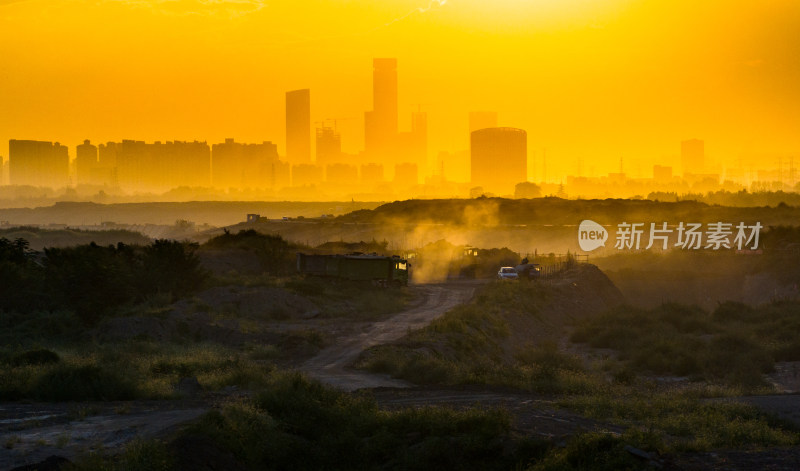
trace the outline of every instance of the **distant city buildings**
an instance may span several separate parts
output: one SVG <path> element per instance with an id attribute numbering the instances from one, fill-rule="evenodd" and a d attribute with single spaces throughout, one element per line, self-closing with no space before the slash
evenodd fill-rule
<path id="1" fill-rule="evenodd" d="M 75 163 L 76 173 L 76 181 L 77 185 L 103 183 L 96 181 L 98 176 L 96 170 L 99 165 L 98 154 L 98 150 L 97 146 L 91 144 L 90 140 L 84 140 L 83 144 L 76 146 L 76 153 Z"/>
<path id="2" fill-rule="evenodd" d="M 303 89 L 286 92 L 286 158 L 290 164 L 306 164 L 311 163 L 311 129 L 310 106 L 310 89 Z"/>
<path id="3" fill-rule="evenodd" d="M 316 162 L 320 165 L 328 165 L 341 162 L 342 155 L 341 144 L 341 135 L 332 127 L 328 127 L 324 126 L 316 129 Z"/>
<path id="4" fill-rule="evenodd" d="M 270 142 L 264 142 L 260 144 L 248 144 L 238 143 L 231 139 L 226 139 L 224 143 L 212 145 L 212 187 L 223 189 L 232 188 L 236 189 L 245 188 L 276 188 L 288 186 L 290 181 L 290 170 L 288 162 L 280 161 L 276 145 Z"/>
<path id="5" fill-rule="evenodd" d="M 396 164 L 395 169 L 394 184 L 409 187 L 418 184 L 418 168 L 416 164 L 410 163 L 404 163 L 400 164 Z"/>
<path id="6" fill-rule="evenodd" d="M 373 62 L 373 110 L 364 113 L 365 149 L 363 163 L 378 162 L 390 165 L 409 163 L 421 168 L 427 168 L 427 113 L 419 110 L 411 114 L 411 132 L 399 132 L 398 121 L 398 99 L 397 58 L 375 58 Z"/>
<path id="7" fill-rule="evenodd" d="M 380 164 L 370 163 L 361 165 L 360 170 L 360 174 L 361 182 L 367 184 L 378 184 L 384 182 L 384 166 Z"/>
<path id="8" fill-rule="evenodd" d="M 351 185 L 359 181 L 358 167 L 354 165 L 344 164 L 331 164 L 326 167 L 326 181 L 334 184 Z"/>
<path id="9" fill-rule="evenodd" d="M 110 142 L 99 148 L 100 165 L 115 163 L 109 175 L 116 177 L 117 182 L 122 188 L 160 192 L 179 187 L 208 187 L 211 183 L 211 151 L 206 142 L 157 141 L 151 144 L 142 141 L 124 140 L 118 143 Z"/>
<path id="10" fill-rule="evenodd" d="M 69 159 L 67 147 L 56 143 L 41 141 L 11 139 L 9 143 L 9 180 L 11 185 L 27 185 L 41 187 L 66 187 L 69 183 Z"/>
<path id="11" fill-rule="evenodd" d="M 419 111 L 412 113 L 412 127 L 410 132 L 403 132 L 398 134 L 397 150 L 399 154 L 397 161 L 400 163 L 411 163 L 415 164 L 420 168 L 426 168 L 427 164 L 427 113 Z"/>
<path id="12" fill-rule="evenodd" d="M 681 157 L 682 171 L 684 175 L 689 174 L 701 174 L 705 172 L 705 164 L 704 141 L 697 139 L 690 139 L 681 142 Z"/>
<path id="13" fill-rule="evenodd" d="M 396 58 L 375 58 L 373 62 L 373 110 L 365 112 L 364 122 L 365 138 L 365 152 L 372 158 L 376 158 L 383 161 L 394 160 L 398 128 L 398 108 L 397 63 Z"/>
<path id="14" fill-rule="evenodd" d="M 470 157 L 471 167 L 471 185 L 483 187 L 484 191 L 499 194 L 512 194 L 516 184 L 527 180 L 527 132 L 521 129 L 505 127 L 479 129 L 471 133 Z"/>
<path id="15" fill-rule="evenodd" d="M 364 148 L 360 152 L 344 153 L 337 121 L 354 118 L 329 118 L 319 121 L 312 136 L 309 88 L 285 92 L 286 156 L 280 157 L 277 145 L 267 140 L 259 144 L 235 142 L 233 138 L 209 147 L 206 142 L 158 141 L 153 143 L 131 140 L 94 145 L 88 139 L 77 145 L 72 163 L 67 148 L 59 143 L 11 139 L 0 182 L 20 187 L 4 189 L 5 194 L 28 196 L 69 187 L 69 195 L 100 195 L 98 199 L 124 192 L 223 195 L 228 197 L 339 198 L 358 197 L 380 199 L 414 197 L 457 197 L 491 195 L 530 198 L 542 195 L 581 197 L 642 197 L 650 193 L 671 194 L 701 193 L 719 190 L 800 191 L 792 155 L 739 155 L 738 167 L 711 166 L 706 158 L 703 139 L 689 139 L 681 142 L 680 169 L 675 155 L 662 157 L 667 162 L 674 162 L 676 166 L 652 165 L 652 179 L 636 165 L 633 172 L 624 173 L 621 158 L 619 171 L 591 177 L 583 175 L 580 158 L 577 163 L 577 175 L 560 174 L 547 180 L 545 150 L 542 146 L 539 184 L 528 183 L 527 131 L 498 125 L 497 111 L 472 111 L 468 113 L 469 147 L 462 150 L 438 152 L 433 160 L 428 162 L 428 117 L 419 103 L 410 114 L 410 131 L 399 129 L 397 58 L 373 59 L 373 109 L 364 113 Z M 773 168 L 753 168 L 761 160 L 777 163 Z M 558 172 L 563 172 L 564 164 L 559 162 Z M 641 165 L 641 156 L 633 160 Z M 597 175 L 593 167 L 588 174 Z"/>
<path id="16" fill-rule="evenodd" d="M 653 180 L 660 183 L 667 183 L 671 181 L 673 176 L 672 167 L 659 165 L 653 165 Z"/>
<path id="17" fill-rule="evenodd" d="M 292 165 L 291 168 L 292 186 L 299 187 L 317 185 L 323 181 L 323 167 L 312 164 L 300 164 L 298 165 Z"/>

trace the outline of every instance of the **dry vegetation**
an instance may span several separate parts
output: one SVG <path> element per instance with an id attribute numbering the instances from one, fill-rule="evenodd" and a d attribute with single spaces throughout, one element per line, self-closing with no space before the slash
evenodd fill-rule
<path id="1" fill-rule="evenodd" d="M 780 300 L 755 307 L 730 301 L 710 309 L 667 302 L 650 309 L 625 306 L 620 292 L 594 265 L 580 265 L 547 282 L 490 282 L 473 299 L 395 343 L 371 348 L 359 359 L 359 367 L 432 387 L 468 384 L 521 391 L 552 401 L 555 405 L 622 429 L 623 433 L 578 434 L 563 445 L 519 435 L 513 419 L 505 410 L 432 408 L 384 410 L 367 394 L 345 394 L 283 369 L 311 356 L 331 341 L 326 328 L 385 319 L 414 301 L 408 289 L 376 290 L 361 284 L 304 279 L 293 274 L 294 254 L 299 247 L 279 237 L 248 231 L 224 234 L 201 245 L 164 241 L 142 246 L 85 245 L 33 254 L 24 242 L 0 242 L 3 284 L 0 311 L 0 399 L 6 401 L 179 400 L 188 394 L 179 387 L 182 380 L 193 377 L 204 393 L 248 392 L 223 401 L 199 421 L 165 440 L 134 440 L 117 456 L 90 453 L 75 461 L 74 469 L 187 469 L 213 465 L 224 469 L 429 469 L 433 467 L 471 469 L 639 469 L 648 465 L 624 450 L 627 444 L 658 455 L 725 449 L 751 449 L 796 446 L 800 441 L 798 428 L 745 404 L 713 401 L 709 398 L 775 392 L 765 377 L 780 361 L 800 361 L 800 303 Z M 787 282 L 797 278 L 792 255 L 754 268 Z M 783 228 L 772 233 L 792 243 L 798 230 Z M 348 245 L 341 243 L 319 249 L 335 251 Z M 377 248 L 387 246 L 374 242 L 359 246 Z M 497 260 L 509 255 L 498 249 Z"/>
<path id="2" fill-rule="evenodd" d="M 559 312 L 550 306 L 575 303 L 577 292 L 561 291 L 564 286 L 497 282 L 486 287 L 473 303 L 454 309 L 427 327 L 411 333 L 395 344 L 375 347 L 363 355 L 359 366 L 427 385 L 481 384 L 510 387 L 558 397 L 559 406 L 623 427 L 623 442 L 658 454 L 726 448 L 783 447 L 800 444 L 799 428 L 742 403 L 708 402 L 710 397 L 776 392 L 763 376 L 772 369 L 775 361 L 795 359 L 799 303 L 780 302 L 753 308 L 737 303 L 727 303 L 710 313 L 696 307 L 668 304 L 649 311 L 620 305 L 604 312 L 575 317 L 569 324 L 572 342 L 584 342 L 601 350 L 563 348 L 552 342 Z M 512 333 L 520 329 L 545 331 L 546 336 L 526 336 L 534 341 L 529 344 L 520 343 Z M 583 280 L 579 272 L 567 275 L 569 282 L 580 285 Z"/>

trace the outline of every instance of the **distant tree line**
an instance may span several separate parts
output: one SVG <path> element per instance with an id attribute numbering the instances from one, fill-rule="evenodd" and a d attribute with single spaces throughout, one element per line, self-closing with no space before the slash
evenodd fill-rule
<path id="1" fill-rule="evenodd" d="M 736 207 L 783 206 L 800 206 L 800 193 L 777 191 L 763 191 L 749 192 L 745 190 L 734 192 L 720 190 L 715 192 L 701 193 L 693 193 L 679 194 L 675 192 L 650 192 L 646 199 L 656 201 L 666 202 L 689 201 L 695 201 L 713 205 Z"/>
<path id="2" fill-rule="evenodd" d="M 142 301 L 152 296 L 162 294 L 174 298 L 184 296 L 199 288 L 206 278 L 195 252 L 199 244 L 160 239 L 146 246 L 134 246 L 123 244 L 100 246 L 94 243 L 66 248 L 50 248 L 40 252 L 31 251 L 27 240 L 19 238 L 12 241 L 0 237 L 0 311 L 32 312 L 38 310 L 69 309 L 89 325 L 123 305 Z"/>

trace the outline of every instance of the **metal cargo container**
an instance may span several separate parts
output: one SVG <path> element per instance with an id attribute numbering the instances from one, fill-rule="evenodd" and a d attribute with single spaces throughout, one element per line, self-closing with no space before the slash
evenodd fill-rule
<path id="1" fill-rule="evenodd" d="M 385 284 L 408 285 L 408 264 L 406 260 L 396 256 L 391 257 L 365 254 L 331 255 L 314 255 L 297 253 L 297 269 L 299 273 L 308 275 L 338 278 L 357 281 L 370 281 L 377 284 Z"/>

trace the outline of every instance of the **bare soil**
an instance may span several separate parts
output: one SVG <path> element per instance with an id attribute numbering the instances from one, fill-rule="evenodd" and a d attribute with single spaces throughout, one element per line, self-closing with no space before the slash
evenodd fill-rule
<path id="1" fill-rule="evenodd" d="M 40 404 L 0 404 L 0 470 L 6 470 L 21 466 L 39 463 L 53 455 L 69 459 L 93 451 L 116 450 L 135 438 L 147 438 L 163 434 L 181 424 L 195 419 L 210 409 L 211 405 L 208 401 L 128 401 L 120 402 L 64 403 Z"/>
<path id="2" fill-rule="evenodd" d="M 363 325 L 360 329 L 335 338 L 332 345 L 320 351 L 317 355 L 300 366 L 300 370 L 323 382 L 347 391 L 351 391 L 364 388 L 387 387 L 410 387 L 409 383 L 386 376 L 356 370 L 350 367 L 364 350 L 374 345 L 383 344 L 399 339 L 410 331 L 424 326 L 454 307 L 471 299 L 478 282 L 473 281 L 433 285 L 422 285 L 412 288 L 418 295 L 418 301 L 416 305 L 386 320 Z"/>

